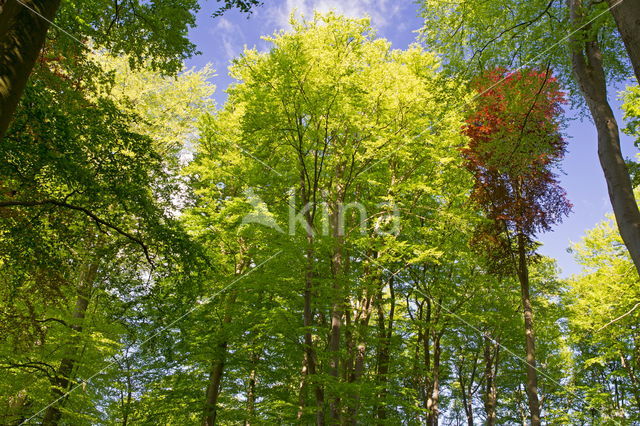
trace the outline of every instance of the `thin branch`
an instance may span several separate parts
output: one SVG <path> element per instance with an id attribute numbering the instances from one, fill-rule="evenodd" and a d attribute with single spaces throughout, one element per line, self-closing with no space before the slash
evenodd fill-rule
<path id="1" fill-rule="evenodd" d="M 86 208 L 61 201 L 50 199 L 35 201 L 23 201 L 19 200 L 7 201 L 0 201 L 0 208 L 13 207 L 26 207 L 50 205 L 67 208 L 73 210 L 79 211 L 87 215 L 95 222 L 100 230 L 102 225 L 110 229 L 138 244 L 142 249 L 149 264 L 153 265 L 148 248 L 144 242 L 139 238 L 117 226 L 102 219 Z"/>
<path id="2" fill-rule="evenodd" d="M 634 310 L 640 306 L 640 302 L 635 304 L 633 308 L 628 311 L 624 314 L 612 320 L 594 332 L 596 333 L 600 332 L 602 330 L 612 324 L 618 321 L 632 313 Z"/>

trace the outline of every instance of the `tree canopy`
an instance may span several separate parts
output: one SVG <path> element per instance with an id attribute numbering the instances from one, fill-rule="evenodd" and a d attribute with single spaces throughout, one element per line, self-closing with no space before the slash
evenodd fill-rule
<path id="1" fill-rule="evenodd" d="M 50 2 L 6 1 L 0 14 L 1 85 L 0 206 L 0 424 L 181 424 L 488 424 L 634 424 L 640 421 L 640 309 L 634 185 L 640 183 L 636 161 L 622 158 L 617 125 L 606 96 L 610 84 L 631 77 L 636 55 L 627 17 L 611 10 L 617 4 L 545 1 L 469 2 L 422 2 L 418 11 L 425 24 L 415 42 L 400 50 L 378 35 L 369 18 L 349 18 L 332 11 L 290 20 L 291 27 L 263 37 L 267 48 L 247 48 L 232 60 L 225 101 L 216 105 L 213 67 L 188 68 L 185 61 L 198 50 L 189 33 L 200 5 L 195 1 Z M 571 216 L 571 204 L 559 178 L 568 143 L 566 105 L 581 99 L 596 124 L 600 156 L 614 211 L 569 248 L 583 270 L 564 278 L 555 259 L 540 255 L 540 236 Z M 634 84 L 620 94 L 628 135 L 639 138 L 640 91 Z M 262 1 L 220 1 L 214 17 L 234 8 L 248 14 Z M 32 37 L 25 29 L 35 17 L 53 22 L 36 26 Z"/>

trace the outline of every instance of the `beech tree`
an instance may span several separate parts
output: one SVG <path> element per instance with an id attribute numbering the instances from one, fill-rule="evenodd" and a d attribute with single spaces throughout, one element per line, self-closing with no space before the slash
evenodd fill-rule
<path id="1" fill-rule="evenodd" d="M 43 61 L 37 64 L 13 123 L 0 147 L 4 160 L 1 169 L 2 199 L 0 203 L 2 286 L 2 321 L 12 325 L 4 335 L 1 365 L 4 370 L 2 407 L 7 410 L 3 423 L 21 422 L 35 415 L 48 425 L 87 415 L 94 420 L 101 415 L 86 398 L 60 398 L 105 365 L 120 346 L 120 339 L 126 329 L 120 317 L 131 302 L 129 292 L 145 292 L 142 276 L 154 270 L 155 277 L 161 276 L 164 268 L 186 257 L 185 234 L 170 213 L 177 191 L 177 173 L 178 157 L 189 134 L 193 132 L 198 111 L 211 103 L 207 99 L 213 89 L 204 81 L 211 71 L 188 73 L 176 79 L 162 78 L 157 72 L 131 72 L 126 58 L 100 58 L 101 69 L 128 72 L 127 85 L 118 79 L 100 88 L 78 88 L 73 70 L 68 70 L 57 60 Z M 154 99 L 160 95 L 168 103 L 180 99 L 181 109 L 161 107 Z M 144 81 L 151 93 L 135 89 L 135 81 Z M 162 126 L 155 120 L 163 118 Z M 161 114 L 171 110 L 171 116 Z"/>
<path id="2" fill-rule="evenodd" d="M 554 78 L 546 71 L 527 70 L 510 73 L 503 69 L 497 69 L 478 78 L 474 85 L 479 93 L 476 109 L 467 119 L 464 132 L 470 139 L 469 146 L 463 149 L 467 167 L 474 174 L 475 184 L 471 199 L 480 205 L 491 223 L 481 229 L 477 237 L 483 248 L 488 249 L 492 260 L 501 266 L 508 265 L 517 275 L 520 284 L 525 324 L 527 375 L 527 392 L 532 425 L 539 425 L 541 420 L 535 352 L 534 319 L 530 293 L 529 266 L 535 245 L 532 239 L 538 232 L 547 230 L 569 213 L 571 207 L 553 172 L 565 153 L 565 143 L 560 133 L 559 117 L 563 97 Z"/>
<path id="3" fill-rule="evenodd" d="M 621 235 L 636 267 L 640 272 L 640 215 L 628 171 L 621 150 L 618 124 L 608 99 L 608 85 L 625 80 L 631 76 L 630 69 L 637 69 L 637 5 L 625 1 L 595 2 L 549 0 L 522 1 L 512 0 L 507 3 L 462 1 L 449 3 L 428 0 L 422 3 L 424 20 L 423 37 L 426 44 L 445 57 L 449 72 L 468 79 L 492 67 L 500 66 L 512 69 L 550 65 L 576 105 L 586 105 L 597 130 L 598 155 L 607 185 L 609 197 Z"/>
<path id="4" fill-rule="evenodd" d="M 287 232 L 287 216 L 291 207 L 303 214 L 301 229 L 294 229 L 286 250 L 302 250 L 296 263 L 299 279 L 305 286 L 291 288 L 301 299 L 291 301 L 301 315 L 300 327 L 304 350 L 300 365 L 298 418 L 304 421 L 353 423 L 372 413 L 363 410 L 367 379 L 366 366 L 378 361 L 379 389 L 375 412 L 381 420 L 389 417 L 387 393 L 396 386 L 391 379 L 390 359 L 401 302 L 394 295 L 398 285 L 380 265 L 397 257 L 424 262 L 435 255 L 432 248 L 413 245 L 414 257 L 392 237 L 376 236 L 375 227 L 385 225 L 375 218 L 396 206 L 417 214 L 423 209 L 438 209 L 439 203 L 422 176 L 435 176 L 456 195 L 461 193 L 455 184 L 464 184 L 463 174 L 456 167 L 454 144 L 461 143 L 456 112 L 440 108 L 441 100 L 456 92 L 452 83 L 440 88 L 432 56 L 415 46 L 406 51 L 391 50 L 388 41 L 374 38 L 368 21 L 347 19 L 330 14 L 309 21 L 293 22 L 293 32 L 277 34 L 269 40 L 275 47 L 267 54 L 247 50 L 235 63 L 231 73 L 241 82 L 233 87 L 224 110 L 204 128 L 198 170 L 200 179 L 215 173 L 221 158 L 243 158 L 250 170 L 223 174 L 225 179 L 215 185 L 224 191 L 235 186 L 227 179 L 240 179 L 270 208 L 279 227 Z M 369 360 L 371 332 L 376 315 L 380 332 L 377 359 Z M 357 201 L 374 216 L 366 219 L 349 210 L 343 219 L 345 206 Z M 211 210 L 225 201 L 209 202 Z M 383 164 L 375 159 L 389 155 Z M 364 219 L 365 235 L 359 234 Z M 207 422 L 214 422 L 212 412 Z M 207 180 L 210 189 L 215 181 Z"/>
<path id="5" fill-rule="evenodd" d="M 640 387 L 638 273 L 611 218 L 595 227 L 572 249 L 583 268 L 579 274 L 562 280 L 555 260 L 541 256 L 536 238 L 564 218 L 570 208 L 556 174 L 565 150 L 561 105 L 581 89 L 572 75 L 570 49 L 599 45 L 608 79 L 625 75 L 626 44 L 627 16 L 612 17 L 604 2 L 588 3 L 575 23 L 593 20 L 591 31 L 576 31 L 576 43 L 554 44 L 570 19 L 565 2 L 427 2 L 425 35 L 433 52 L 415 44 L 399 51 L 377 36 L 368 19 L 347 18 L 331 12 L 291 21 L 291 27 L 264 38 L 268 49 L 247 49 L 231 63 L 233 82 L 221 107 L 213 102 L 212 68 L 184 69 L 184 61 L 194 50 L 185 30 L 192 21 L 196 1 L 66 1 L 58 8 L 54 23 L 79 37 L 77 41 L 51 26 L 0 148 L 0 395 L 0 424 L 97 424 L 427 424 L 576 424 L 628 424 L 640 420 Z M 633 86 L 623 95 L 627 134 L 638 139 L 639 89 Z M 221 14 L 233 3 L 246 13 L 256 1 L 221 2 Z M 159 36 L 158 21 L 167 31 Z"/>

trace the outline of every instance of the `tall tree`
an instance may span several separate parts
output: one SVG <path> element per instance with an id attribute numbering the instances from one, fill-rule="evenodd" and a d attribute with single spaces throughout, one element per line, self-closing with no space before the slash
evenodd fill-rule
<path id="1" fill-rule="evenodd" d="M 637 326 L 638 312 L 638 276 L 628 255 L 624 250 L 622 240 L 611 215 L 606 219 L 587 231 L 580 242 L 572 246 L 572 251 L 577 260 L 585 269 L 570 279 L 570 287 L 563 297 L 569 308 L 568 320 L 571 332 L 571 340 L 576 356 L 575 380 L 577 385 L 585 386 L 585 400 L 582 405 L 593 410 L 596 421 L 636 421 L 640 414 L 640 334 Z"/>
<path id="2" fill-rule="evenodd" d="M 553 170 L 564 155 L 565 143 L 560 133 L 558 117 L 563 97 L 549 71 L 526 70 L 509 73 L 501 68 L 484 75 L 477 80 L 476 87 L 480 94 L 476 109 L 468 118 L 464 131 L 470 138 L 469 146 L 463 150 L 467 166 L 476 179 L 472 198 L 483 209 L 491 223 L 481 228 L 477 241 L 490 251 L 495 263 L 505 263 L 516 273 L 520 283 L 522 306 L 524 313 L 527 369 L 527 392 L 532 425 L 541 423 L 535 350 L 534 321 L 530 291 L 529 264 L 534 247 L 532 238 L 537 232 L 547 230 L 569 212 L 571 207 L 558 183 Z"/>
<path id="3" fill-rule="evenodd" d="M 153 273 L 154 278 L 183 254 L 185 236 L 170 213 L 178 193 L 176 179 L 178 157 L 195 125 L 194 118 L 212 91 L 205 80 L 210 71 L 187 73 L 184 78 L 166 79 L 153 72 L 129 73 L 128 84 L 144 79 L 154 90 L 153 97 L 162 94 L 167 101 L 178 96 L 189 103 L 171 116 L 161 114 L 165 108 L 138 89 L 135 105 L 126 95 L 127 89 L 115 81 L 100 88 L 79 86 L 76 73 L 54 58 L 38 63 L 16 114 L 16 118 L 0 148 L 6 161 L 1 165 L 2 199 L 0 203 L 2 294 L 2 318 L 7 324 L 24 325 L 24 333 L 6 334 L 2 340 L 3 368 L 8 368 L 7 380 L 13 381 L 2 402 L 11 405 L 11 398 L 18 394 L 24 394 L 24 401 L 15 412 L 15 418 L 41 416 L 46 424 L 57 424 L 83 414 L 95 419 L 100 415 L 85 398 L 62 397 L 80 384 L 79 379 L 91 376 L 97 366 L 106 366 L 124 333 L 121 318 L 134 294 L 138 294 L 143 276 L 152 272 L 154 260 L 163 259 Z M 127 58 L 99 58 L 119 70 L 127 70 Z M 21 373 L 34 365 L 47 365 L 30 379 L 26 381 Z M 69 413 L 67 406 L 73 406 L 77 413 Z M 155 119 L 164 116 L 162 127 Z M 42 390 L 43 383 L 48 383 L 49 390 Z M 26 383 L 35 380 L 35 389 Z M 171 132 L 165 132 L 163 126 L 171 127 Z M 51 404 L 43 413 L 37 411 Z M 16 304 L 16 298 L 25 300 Z"/>
<path id="4" fill-rule="evenodd" d="M 204 127 L 197 177 L 220 176 L 216 189 L 201 200 L 212 207 L 226 204 L 222 199 L 214 203 L 209 199 L 242 182 L 263 213 L 267 205 L 272 216 L 248 218 L 288 234 L 276 239 L 299 257 L 285 274 L 296 286 L 290 290 L 301 299 L 289 301 L 292 311 L 301 313 L 298 338 L 302 341 L 298 382 L 297 414 L 302 421 L 355 423 L 370 418 L 371 398 L 366 367 L 376 363 L 384 402 L 397 396 L 393 357 L 400 300 L 388 295 L 397 291 L 393 278 L 374 259 L 401 266 L 395 255 L 409 261 L 414 255 L 390 231 L 394 229 L 393 211 L 401 204 L 406 212 L 431 211 L 426 227 L 437 224 L 437 213 L 451 198 L 460 206 L 466 172 L 453 165 L 460 162 L 454 147 L 465 139 L 458 132 L 462 116 L 442 106 L 457 88 L 454 83 L 445 83 L 437 77 L 432 56 L 414 45 L 405 51 L 392 50 L 386 40 L 375 38 L 367 20 L 353 20 L 333 15 L 317 15 L 310 21 L 293 22 L 293 30 L 267 38 L 274 46 L 268 54 L 249 50 L 236 60 L 231 72 L 240 82 L 229 91 L 229 99 L 223 110 Z M 222 175 L 217 171 L 207 171 L 203 168 L 231 162 L 215 158 L 220 149 L 225 158 L 246 158 L 242 163 L 246 168 Z M 447 197 L 429 185 L 430 180 L 441 182 Z M 435 255 L 422 245 L 415 252 L 423 252 L 423 260 Z M 376 330 L 380 345 L 371 343 Z M 391 417 L 391 412 L 377 404 L 386 416 Z M 373 349 L 379 352 L 369 359 Z"/>
<path id="5" fill-rule="evenodd" d="M 593 9 L 584 6 L 581 0 L 567 0 L 572 28 L 582 29 L 572 36 L 570 46 L 573 71 L 597 129 L 598 137 L 598 153 L 601 165 L 605 175 L 609 195 L 620 233 L 638 270 L 640 271 L 640 212 L 634 195 L 630 177 L 620 146 L 620 134 L 617 122 L 607 98 L 607 78 L 598 33 L 593 31 L 586 17 L 594 13 Z"/>
<path id="6" fill-rule="evenodd" d="M 640 5 L 636 2 L 632 2 L 617 0 L 607 0 L 610 11 L 616 23 L 618 31 L 624 44 L 635 73 L 636 79 L 640 83 Z"/>
<path id="7" fill-rule="evenodd" d="M 629 57 L 623 43 L 634 39 L 633 31 L 625 30 L 629 26 L 618 19 L 623 39 L 615 29 L 612 13 L 619 17 L 621 13 L 633 20 L 636 6 L 625 5 L 623 9 L 616 10 L 624 4 L 635 2 L 610 1 L 610 11 L 607 2 L 593 2 L 549 0 L 524 1 L 512 0 L 506 3 L 462 1 L 452 4 L 428 0 L 423 3 L 424 28 L 423 35 L 426 43 L 447 58 L 447 68 L 457 75 L 472 76 L 494 66 L 510 68 L 529 67 L 549 63 L 577 103 L 586 103 L 597 130 L 598 142 L 598 155 L 619 229 L 636 267 L 640 272 L 640 215 L 627 168 L 621 153 L 618 126 L 607 97 L 607 85 L 630 77 Z M 566 36 L 557 36 L 564 33 L 568 25 L 571 29 Z M 630 54 L 633 63 L 635 54 Z M 632 41 L 627 47 L 634 47 Z"/>

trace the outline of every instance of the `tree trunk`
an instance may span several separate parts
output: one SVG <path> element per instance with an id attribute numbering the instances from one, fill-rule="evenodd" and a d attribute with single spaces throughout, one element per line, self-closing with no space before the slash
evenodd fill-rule
<path id="1" fill-rule="evenodd" d="M 27 81 L 45 41 L 47 32 L 49 28 L 49 21 L 53 20 L 60 5 L 60 0 L 20 0 L 23 4 L 34 10 L 33 11 L 13 0 L 5 0 L 0 14 L 0 139 L 4 137 L 26 85 Z M 37 12 L 40 16 L 33 12 Z"/>
<path id="2" fill-rule="evenodd" d="M 640 212 L 634 195 L 630 177 L 621 152 L 618 125 L 607 98 L 606 78 L 602 62 L 602 53 L 596 40 L 581 40 L 582 36 L 588 33 L 589 25 L 582 34 L 578 34 L 571 41 L 571 57 L 574 75 L 579 85 L 597 129 L 598 141 L 598 152 L 600 163 L 606 179 L 609 197 L 611 202 L 619 231 L 637 270 L 640 274 Z M 579 27 L 583 21 L 581 0 L 567 0 L 573 27 Z"/>
<path id="3" fill-rule="evenodd" d="M 344 238 L 342 234 L 341 226 L 342 205 L 338 202 L 334 207 L 331 215 L 332 229 L 332 235 L 335 240 L 335 245 L 331 261 L 333 280 L 333 301 L 331 315 L 331 327 L 329 341 L 330 363 L 329 374 L 337 385 L 339 381 L 340 353 L 340 347 L 342 320 L 345 305 L 343 284 L 344 276 L 343 242 Z M 332 422 L 341 423 L 341 399 L 340 392 L 334 392 L 334 394 L 330 402 L 330 410 Z"/>
<path id="4" fill-rule="evenodd" d="M 484 403 L 486 417 L 486 426 L 494 426 L 496 422 L 497 394 L 497 386 L 496 381 L 498 366 L 499 346 L 496 342 L 495 345 L 490 338 L 485 335 L 484 340 L 485 384 Z"/>
<path id="5" fill-rule="evenodd" d="M 431 375 L 430 386 L 428 387 L 427 398 L 425 402 L 425 407 L 428 411 L 427 420 L 427 426 L 437 426 L 439 421 L 439 406 L 440 384 L 439 380 L 441 349 L 440 345 L 441 333 L 437 333 L 434 337 L 433 342 L 433 365 L 431 371 Z M 425 339 L 425 351 L 429 352 L 428 343 L 429 339 Z"/>
<path id="6" fill-rule="evenodd" d="M 467 393 L 467 386 L 464 375 L 463 369 L 464 363 L 464 358 L 458 368 L 458 382 L 460 389 L 462 400 L 463 405 L 468 426 L 474 426 L 473 416 L 473 412 L 472 395 Z"/>
<path id="7" fill-rule="evenodd" d="M 640 83 L 640 2 L 636 1 L 622 0 L 607 0 L 610 8 L 610 11 L 613 16 L 631 62 L 638 83 Z"/>
<path id="8" fill-rule="evenodd" d="M 225 328 L 232 320 L 232 308 L 235 302 L 238 293 L 234 290 L 228 294 L 224 305 L 225 309 L 223 320 L 221 326 L 221 337 L 217 347 L 217 351 L 215 359 L 212 363 L 206 394 L 206 400 L 205 404 L 203 424 L 207 426 L 212 426 L 216 424 L 218 398 L 220 393 L 227 352 L 228 340 L 225 334 Z"/>
<path id="9" fill-rule="evenodd" d="M 305 252 L 305 282 L 303 302 L 304 346 L 302 373 L 299 400 L 298 421 L 302 420 L 306 403 L 307 386 L 312 386 L 314 391 L 316 414 L 316 425 L 325 425 L 324 390 L 322 384 L 317 381 L 317 372 L 318 368 L 316 352 L 313 339 L 313 323 L 314 319 L 313 302 L 314 280 L 315 248 L 314 249 L 315 240 L 313 231 L 316 208 L 315 201 L 309 210 L 305 207 L 310 205 L 311 201 L 316 199 L 316 187 L 307 187 L 306 174 L 301 152 L 299 152 L 299 158 L 303 166 L 300 171 L 300 190 L 302 197 L 302 205 L 305 210 L 304 216 L 307 245 Z M 299 132 L 300 146 L 303 145 L 302 137 Z"/>
<path id="10" fill-rule="evenodd" d="M 385 324 L 385 320 L 382 293 L 382 288 L 380 288 L 377 299 L 377 312 L 379 343 L 377 358 L 377 378 L 379 390 L 374 411 L 381 424 L 387 419 L 386 405 L 387 403 L 386 399 L 388 391 L 387 386 L 389 379 L 389 375 L 391 343 L 391 339 L 393 335 L 393 329 L 395 310 L 395 294 L 393 286 L 393 277 L 390 277 L 389 283 L 390 293 L 390 305 L 388 324 Z"/>
<path id="11" fill-rule="evenodd" d="M 306 347 L 303 351 L 303 356 L 299 389 L 298 402 L 299 400 L 298 407 L 297 419 L 300 423 L 304 415 L 304 412 L 308 395 L 308 355 Z M 304 341 L 305 339 L 305 347 L 306 345 L 306 331 Z"/>
<path id="12" fill-rule="evenodd" d="M 245 426 L 249 426 L 254 421 L 255 417 L 255 410 L 256 388 L 256 372 L 257 364 L 259 357 L 257 353 L 253 352 L 251 355 L 251 368 L 248 381 L 247 398 L 247 419 L 245 422 Z"/>
<path id="13" fill-rule="evenodd" d="M 313 311 L 312 304 L 313 282 L 313 269 L 315 253 L 313 248 L 314 240 L 313 235 L 307 234 L 307 240 L 305 280 L 303 318 L 303 321 L 305 330 L 304 335 L 304 352 L 301 384 L 300 391 L 300 405 L 298 413 L 298 420 L 302 418 L 306 399 L 305 395 L 308 384 L 313 386 L 316 406 L 316 425 L 325 425 L 324 412 L 324 391 L 321 384 L 316 381 L 317 367 L 317 359 L 313 341 Z M 307 217 L 308 226 L 312 225 L 312 217 Z"/>
<path id="14" fill-rule="evenodd" d="M 473 397 L 475 393 L 474 388 L 476 377 L 479 353 L 480 349 L 477 349 L 474 353 L 472 361 L 473 363 L 470 371 L 468 375 L 468 382 L 466 379 L 464 370 L 465 360 L 465 355 L 460 356 L 460 362 L 457 366 L 458 380 L 459 385 L 468 426 L 474 426 Z M 460 352 L 462 353 L 464 349 L 460 348 Z"/>
<path id="15" fill-rule="evenodd" d="M 357 342 L 354 349 L 355 353 L 353 356 L 354 359 L 353 366 L 349 379 L 349 383 L 355 384 L 359 382 L 364 373 L 365 367 L 365 359 L 368 336 L 367 331 L 374 303 L 374 298 L 367 293 L 363 299 L 363 304 L 356 319 L 356 336 Z M 348 416 L 347 423 L 353 425 L 357 424 L 357 420 L 360 400 L 360 385 L 353 393 L 349 403 Z"/>
<path id="16" fill-rule="evenodd" d="M 537 376 L 535 349 L 534 320 L 532 306 L 529 291 L 529 278 L 527 260 L 525 236 L 520 232 L 517 237 L 518 249 L 518 277 L 520 282 L 522 303 L 524 314 L 525 335 L 526 347 L 526 365 L 527 379 L 526 390 L 531 418 L 531 426 L 540 426 L 540 403 L 538 395 Z"/>
<path id="17" fill-rule="evenodd" d="M 131 405 L 133 397 L 133 384 L 131 368 L 131 361 L 128 355 L 128 349 L 126 355 L 124 359 L 124 366 L 120 366 L 120 368 L 124 368 L 126 372 L 126 376 L 125 385 L 126 392 L 121 391 L 120 397 L 121 401 L 122 416 L 122 420 L 121 425 L 126 426 L 129 424 L 129 417 L 131 409 Z"/>
<path id="18" fill-rule="evenodd" d="M 71 327 L 73 335 L 66 348 L 67 354 L 61 361 L 55 376 L 51 380 L 51 391 L 52 403 L 46 410 L 43 419 L 42 425 L 57 425 L 61 419 L 62 413 L 59 408 L 66 393 L 73 380 L 72 375 L 74 368 L 79 360 L 78 355 L 80 347 L 80 336 L 83 330 L 83 323 L 89 303 L 91 295 L 91 290 L 93 286 L 97 275 L 98 263 L 96 262 L 88 265 L 87 269 L 81 275 L 78 289 L 76 302 L 72 316 L 73 320 Z"/>

